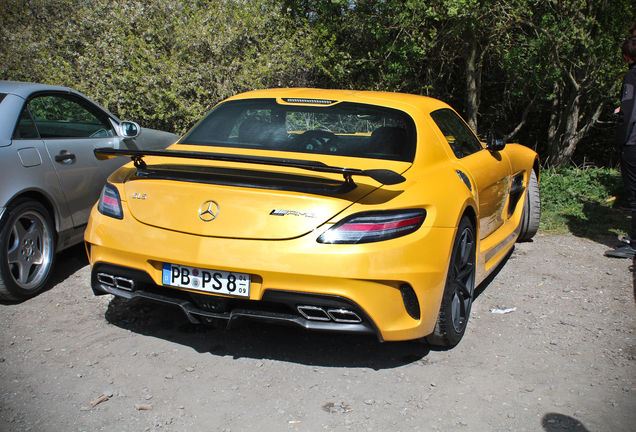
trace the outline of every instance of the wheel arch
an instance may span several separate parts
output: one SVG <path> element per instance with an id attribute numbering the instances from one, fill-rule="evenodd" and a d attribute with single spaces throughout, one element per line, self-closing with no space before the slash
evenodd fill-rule
<path id="1" fill-rule="evenodd" d="M 58 210 L 53 203 L 53 201 L 44 192 L 36 190 L 25 190 L 14 196 L 5 204 L 5 208 L 10 206 L 19 199 L 27 199 L 35 201 L 41 204 L 47 211 L 53 222 L 55 229 L 55 236 L 59 236 L 60 226 L 60 220 Z M 1 215 L 5 218 L 8 214 Z"/>
<path id="2" fill-rule="evenodd" d="M 483 262 L 481 262 L 480 253 L 480 235 L 477 211 L 473 205 L 469 204 L 464 210 L 461 215 L 457 223 L 458 227 L 464 217 L 468 218 L 474 230 L 475 236 L 476 247 L 475 248 L 475 262 L 477 266 L 475 275 L 476 279 L 476 286 L 485 278 L 485 271 Z"/>
<path id="3" fill-rule="evenodd" d="M 540 185 L 540 161 L 538 157 L 536 158 L 535 158 L 532 169 L 535 173 L 537 180 L 539 183 Z"/>
<path id="4" fill-rule="evenodd" d="M 475 231 L 477 238 L 479 238 L 477 219 L 477 214 L 474 208 L 470 203 L 469 205 L 467 205 L 457 222 L 458 226 L 463 217 L 466 216 L 468 217 Z"/>

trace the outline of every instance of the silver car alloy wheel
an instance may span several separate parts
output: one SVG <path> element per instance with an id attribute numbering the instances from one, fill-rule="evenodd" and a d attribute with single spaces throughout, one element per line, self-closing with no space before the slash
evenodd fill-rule
<path id="1" fill-rule="evenodd" d="M 14 281 L 21 289 L 30 290 L 38 287 L 48 278 L 52 264 L 53 250 L 53 234 L 43 215 L 33 209 L 26 209 L 16 217 L 14 223 L 9 228 L 6 256 L 10 273 Z"/>

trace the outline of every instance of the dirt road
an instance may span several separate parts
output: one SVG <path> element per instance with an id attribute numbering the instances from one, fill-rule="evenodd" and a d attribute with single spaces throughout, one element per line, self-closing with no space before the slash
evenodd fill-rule
<path id="1" fill-rule="evenodd" d="M 480 286 L 465 339 L 456 348 L 442 352 L 415 342 L 379 344 L 374 338 L 305 332 L 299 329 L 254 323 L 228 331 L 194 326 L 177 310 L 151 305 L 131 304 L 105 296 L 95 298 L 88 285 L 90 271 L 80 246 L 59 255 L 54 287 L 38 297 L 20 304 L 0 304 L 0 431 L 432 431 L 636 431 L 636 310 L 632 262 L 602 257 L 606 245 L 573 236 L 538 236 L 533 243 L 519 244 L 503 268 L 486 286 Z M 491 310 L 517 308 L 504 315 Z"/>

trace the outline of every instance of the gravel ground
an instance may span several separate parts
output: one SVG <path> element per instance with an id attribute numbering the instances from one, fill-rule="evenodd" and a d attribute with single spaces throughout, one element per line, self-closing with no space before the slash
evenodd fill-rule
<path id="1" fill-rule="evenodd" d="M 129 303 L 107 296 L 95 297 L 88 285 L 90 271 L 81 246 L 59 254 L 54 287 L 38 297 L 19 304 L 0 304 L 0 431 L 404 431 L 636 431 L 636 308 L 632 261 L 603 257 L 607 244 L 575 237 L 538 235 L 533 242 L 518 244 L 502 270 L 479 288 L 466 336 L 454 350 L 436 350 L 418 342 L 378 343 L 376 338 L 306 332 L 300 329 L 253 323 L 229 331 L 191 325 L 179 311 L 154 305 Z M 491 309 L 517 309 L 505 314 L 491 313 Z"/>

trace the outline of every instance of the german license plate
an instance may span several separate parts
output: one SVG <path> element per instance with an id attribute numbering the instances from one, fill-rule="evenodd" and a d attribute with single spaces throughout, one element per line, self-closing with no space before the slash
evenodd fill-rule
<path id="1" fill-rule="evenodd" d="M 191 267 L 167 263 L 163 263 L 162 280 L 164 285 L 214 293 L 245 297 L 249 297 L 250 293 L 250 275 L 248 274 L 229 272 Z"/>

